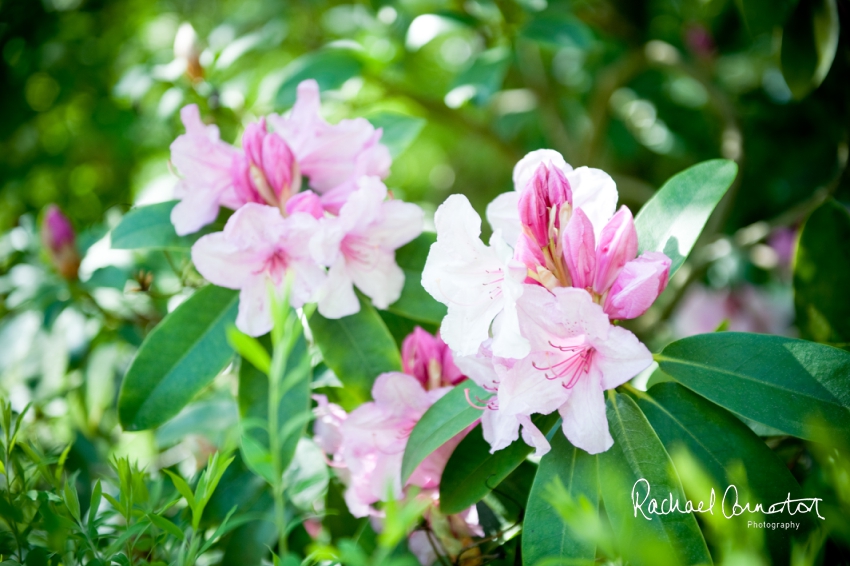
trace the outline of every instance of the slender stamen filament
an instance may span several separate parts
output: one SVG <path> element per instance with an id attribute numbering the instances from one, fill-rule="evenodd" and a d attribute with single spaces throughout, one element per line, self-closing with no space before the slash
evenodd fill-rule
<path id="1" fill-rule="evenodd" d="M 553 380 L 566 378 L 566 382 L 561 384 L 568 390 L 575 386 L 581 376 L 588 373 L 591 365 L 593 356 L 595 349 L 587 344 L 571 346 L 558 346 L 550 341 L 548 344 L 559 351 L 571 353 L 556 363 L 550 363 L 547 365 L 538 365 L 536 362 L 532 362 L 532 366 L 539 371 L 544 371 L 544 377 L 548 380 Z"/>

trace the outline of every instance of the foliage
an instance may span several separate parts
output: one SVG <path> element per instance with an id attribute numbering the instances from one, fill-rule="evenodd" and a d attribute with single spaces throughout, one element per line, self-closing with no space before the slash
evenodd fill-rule
<path id="1" fill-rule="evenodd" d="M 537 0 L 307 2 L 159 0 L 0 2 L 4 120 L 0 128 L 0 408 L 3 430 L 0 469 L 0 560 L 4 564 L 273 564 L 417 565 L 410 533 L 424 533 L 444 564 L 553 564 L 844 563 L 850 555 L 850 297 L 848 138 L 850 119 L 848 5 L 840 0 L 654 2 Z M 511 168 L 526 152 L 551 146 L 573 164 L 604 168 L 616 181 L 621 201 L 634 212 L 640 251 L 662 251 L 672 259 L 668 288 L 645 315 L 622 323 L 654 352 L 655 365 L 631 382 L 606 393 L 613 448 L 592 456 L 565 439 L 558 412 L 533 418 L 553 448 L 540 459 L 522 439 L 492 454 L 478 421 L 491 393 L 466 380 L 429 407 L 412 430 L 400 463 L 403 482 L 438 449 L 469 429 L 450 456 L 436 493 L 414 490 L 380 503 L 383 525 L 352 515 L 343 494 L 347 479 L 319 446 L 315 396 L 323 395 L 349 412 L 370 401 L 376 376 L 404 369 L 403 341 L 417 325 L 435 333 L 447 310 L 420 285 L 427 255 L 436 237 L 429 229 L 395 253 L 406 280 L 399 300 L 381 310 L 362 294 L 359 313 L 335 320 L 277 297 L 271 334 L 256 339 L 236 330 L 238 292 L 206 283 L 194 267 L 190 248 L 202 236 L 222 230 L 231 211 L 193 235 L 178 236 L 173 227 L 168 145 L 182 132 L 178 109 L 194 102 L 231 143 L 256 116 L 290 110 L 302 79 L 317 79 L 330 122 L 363 115 L 382 132 L 394 164 L 386 183 L 395 199 L 419 203 L 432 230 L 434 209 L 452 192 L 465 193 L 477 210 L 511 187 Z M 716 513 L 667 514 L 641 521 L 630 496 L 644 478 L 655 496 L 700 502 L 717 493 Z M 819 514 L 746 514 L 728 520 L 719 509 L 730 484 L 742 503 L 820 498 Z M 50 202 L 66 210 L 77 233 L 71 248 L 52 250 L 43 232 Z M 452 516 L 473 508 L 482 532 L 445 547 Z M 749 528 L 747 521 L 801 523 L 793 532 Z"/>

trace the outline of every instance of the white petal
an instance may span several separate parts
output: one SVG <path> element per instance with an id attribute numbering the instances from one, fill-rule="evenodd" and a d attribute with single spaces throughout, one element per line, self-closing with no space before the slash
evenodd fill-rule
<path id="1" fill-rule="evenodd" d="M 593 225 L 595 238 L 598 243 L 602 230 L 608 221 L 615 213 L 618 197 L 615 181 L 606 173 L 599 169 L 584 167 L 579 167 L 567 175 L 573 195 L 573 206 L 581 208 Z"/>
<path id="2" fill-rule="evenodd" d="M 518 362 L 503 374 L 498 393 L 499 410 L 508 414 L 530 414 L 535 413 L 548 414 L 558 409 L 569 397 L 571 391 L 562 386 L 563 380 L 559 379 L 547 379 L 546 372 L 535 367 L 545 367 L 545 358 L 533 352 L 530 356 Z"/>
<path id="3" fill-rule="evenodd" d="M 266 257 L 262 254 L 236 247 L 228 240 L 223 232 L 218 232 L 201 237 L 192 247 L 192 260 L 200 274 L 209 281 L 217 285 L 233 289 L 241 288 L 251 278 L 251 274 L 263 268 Z"/>
<path id="4" fill-rule="evenodd" d="M 385 309 L 400 298 L 403 287 L 405 275 L 401 268 L 395 263 L 394 252 L 378 249 L 372 255 L 370 263 L 363 263 L 351 258 L 346 258 L 347 269 L 353 281 L 362 292 L 372 299 L 374 306 L 380 309 Z"/>
<path id="5" fill-rule="evenodd" d="M 341 256 L 328 271 L 327 279 L 318 294 L 317 300 L 319 313 L 326 318 L 337 319 L 359 312 L 360 304 L 353 287 L 353 283 L 346 269 L 344 260 Z"/>
<path id="6" fill-rule="evenodd" d="M 181 236 L 193 233 L 215 220 L 219 212 L 219 202 L 218 195 L 204 191 L 187 189 L 184 191 L 185 197 L 172 209 L 170 218 L 177 234 Z"/>
<path id="7" fill-rule="evenodd" d="M 490 444 L 491 448 L 490 453 L 500 450 L 508 446 L 518 438 L 520 422 L 515 415 L 508 415 L 499 411 L 489 410 L 485 410 L 481 420 L 482 424 L 482 430 L 484 439 Z"/>
<path id="8" fill-rule="evenodd" d="M 488 204 L 486 211 L 486 216 L 489 223 L 494 231 L 499 230 L 502 232 L 504 238 L 510 245 L 515 247 L 520 235 L 522 231 L 522 227 L 518 210 L 519 192 L 515 191 L 499 194 L 493 201 Z"/>
<path id="9" fill-rule="evenodd" d="M 250 336 L 262 336 L 271 330 L 273 323 L 271 313 L 271 286 L 268 278 L 263 275 L 251 278 L 241 290 L 236 325 L 239 330 Z"/>
<path id="10" fill-rule="evenodd" d="M 610 434 L 606 413 L 604 394 L 600 385 L 597 381 L 591 379 L 583 378 L 576 383 L 567 402 L 558 410 L 564 422 L 562 428 L 569 441 L 575 446 L 584 450 L 590 454 L 597 454 L 608 450 L 613 444 L 613 439 Z"/>
<path id="11" fill-rule="evenodd" d="M 594 340 L 595 353 L 593 363 L 598 369 L 602 376 L 602 388 L 606 390 L 614 388 L 626 382 L 651 365 L 653 360 L 652 355 L 644 344 L 640 342 L 634 334 L 624 328 L 612 325 L 604 340 Z"/>
<path id="12" fill-rule="evenodd" d="M 522 436 L 526 444 L 535 448 L 535 456 L 541 457 L 550 451 L 551 446 L 546 437 L 533 423 L 528 415 L 519 415 L 518 419 L 522 426 Z"/>

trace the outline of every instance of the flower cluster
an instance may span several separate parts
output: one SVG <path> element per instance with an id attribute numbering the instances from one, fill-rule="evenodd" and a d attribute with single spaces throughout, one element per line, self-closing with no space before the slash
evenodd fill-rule
<path id="1" fill-rule="evenodd" d="M 481 221 L 465 197 L 452 194 L 436 212 L 437 241 L 432 247 L 421 279 L 424 289 L 449 308 L 440 333 L 454 352 L 457 365 L 464 373 L 494 395 L 486 403 L 482 420 L 483 432 L 493 451 L 502 449 L 518 438 L 521 429 L 524 440 L 543 454 L 550 448 L 545 436 L 532 424 L 531 415 L 560 412 L 566 437 L 575 445 L 593 454 L 607 450 L 614 443 L 608 430 L 603 391 L 624 383 L 652 363 L 651 353 L 628 331 L 611 323 L 615 320 L 633 318 L 643 314 L 666 287 L 671 262 L 664 254 L 649 251 L 637 257 L 638 243 L 633 217 L 625 206 L 616 211 L 617 193 L 613 180 L 601 170 L 584 167 L 572 169 L 555 150 L 541 150 L 530 153 L 516 165 L 513 176 L 515 191 L 498 196 L 486 209 L 493 232 L 489 247 L 480 240 Z"/>
<path id="2" fill-rule="evenodd" d="M 425 514 L 429 530 L 453 559 L 470 542 L 473 535 L 482 536 L 474 506 L 462 514 L 445 517 L 438 512 L 438 490 L 443 470 L 452 452 L 468 431 L 464 431 L 435 451 L 418 466 L 404 486 L 401 482 L 402 459 L 410 433 L 425 412 L 454 386 L 466 378 L 455 365 L 450 351 L 442 340 L 417 327 L 404 341 L 402 351 L 404 373 L 392 372 L 379 375 L 372 388 L 373 401 L 365 403 L 349 414 L 320 394 L 314 397 L 318 405 L 315 411 L 314 438 L 346 486 L 345 500 L 350 512 L 357 517 L 380 517 L 381 513 L 374 507 L 377 502 L 406 497 L 409 486 L 421 488 L 417 496 L 431 502 Z M 432 564 L 436 558 L 428 532 L 416 531 L 410 536 L 409 545 L 423 565 Z"/>
<path id="3" fill-rule="evenodd" d="M 171 219 L 178 235 L 193 233 L 216 219 L 220 206 L 235 210 L 222 231 L 201 237 L 192 248 L 192 258 L 200 274 L 217 285 L 241 290 L 237 327 L 253 337 L 271 330 L 270 292 L 281 293 L 285 276 L 292 274 L 291 302 L 296 308 L 307 302 L 317 302 L 321 315 L 336 319 L 359 311 L 354 285 L 382 309 L 399 298 L 404 282 L 403 271 L 395 264 L 395 250 L 416 237 L 422 230 L 422 211 L 415 205 L 387 199 L 388 191 L 382 180 L 388 175 L 391 159 L 388 149 L 380 143 L 382 131 L 361 118 L 329 124 L 321 117 L 319 91 L 316 81 L 308 80 L 299 84 L 296 103 L 288 116 L 271 115 L 245 127 L 241 149 L 221 141 L 217 126 L 202 123 L 197 105 L 186 106 L 180 113 L 187 131 L 171 144 L 172 163 L 181 177 L 174 194 L 181 200 L 173 209 Z"/>

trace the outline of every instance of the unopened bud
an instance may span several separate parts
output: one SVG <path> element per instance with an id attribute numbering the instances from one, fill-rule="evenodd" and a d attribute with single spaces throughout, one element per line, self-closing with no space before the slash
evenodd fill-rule
<path id="1" fill-rule="evenodd" d="M 75 233 L 69 220 L 56 205 L 52 204 L 47 207 L 41 228 L 41 237 L 43 245 L 47 251 L 54 266 L 63 278 L 71 280 L 77 278 L 80 262 L 80 258 L 75 245 Z"/>

